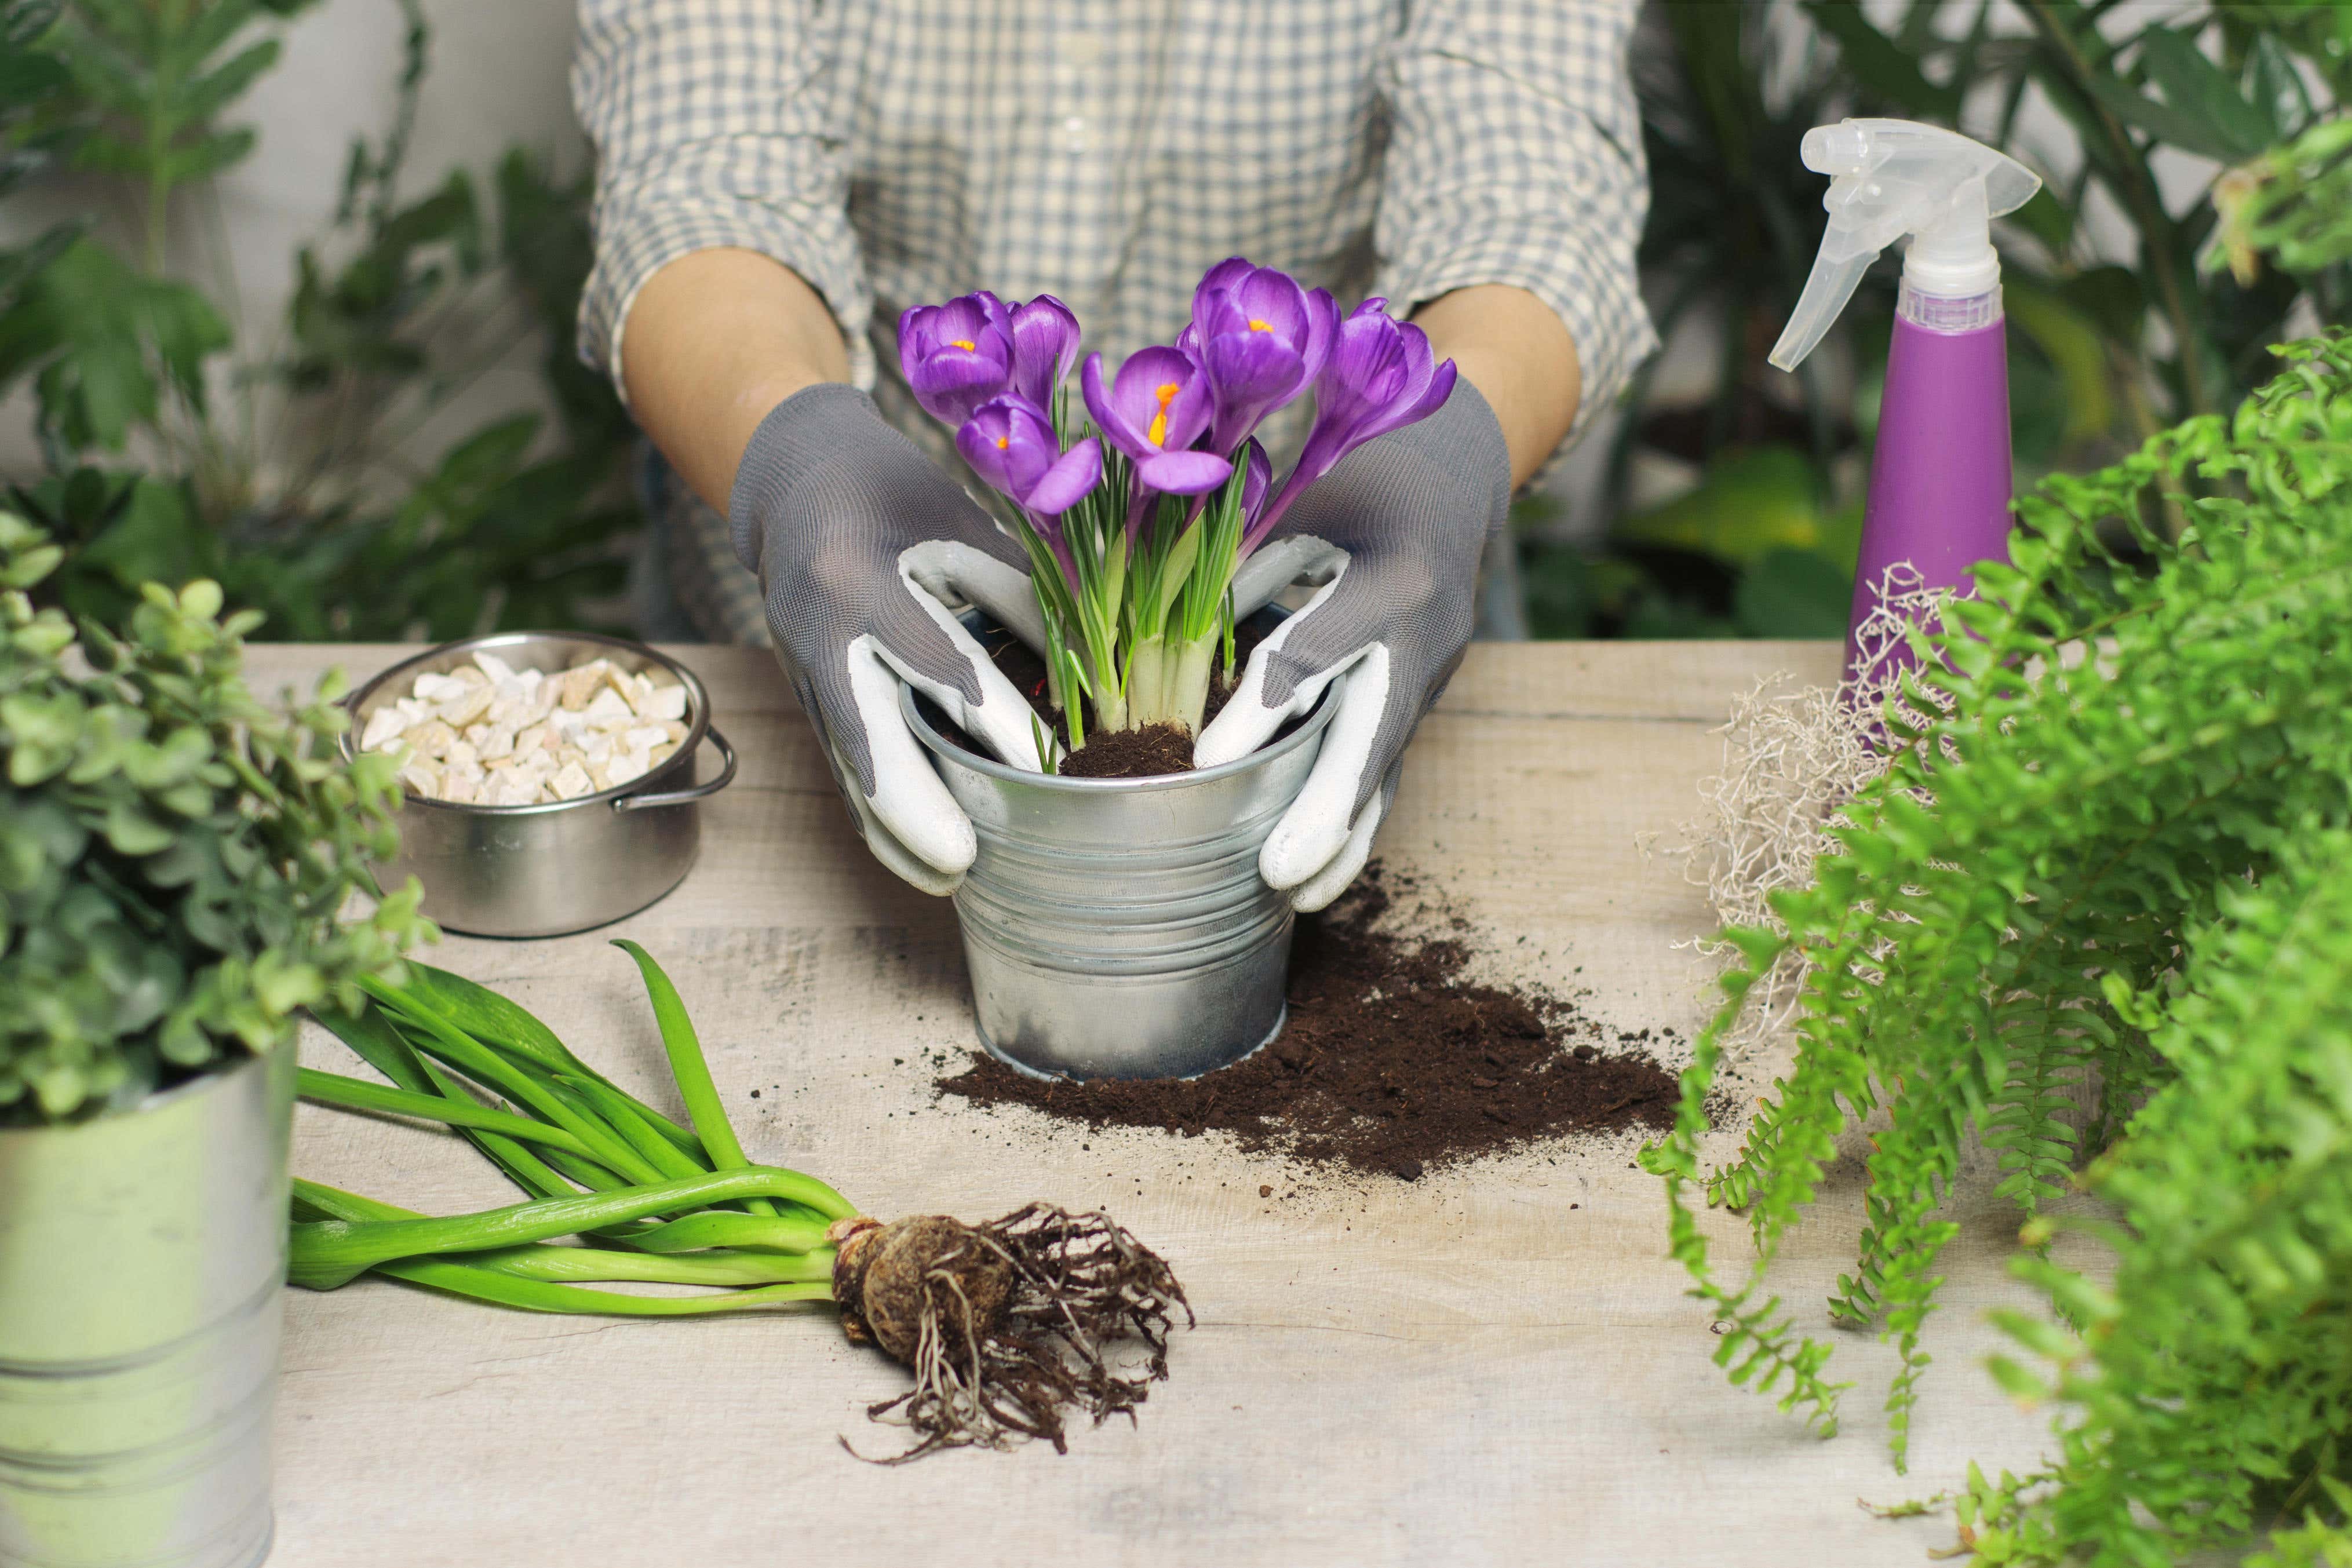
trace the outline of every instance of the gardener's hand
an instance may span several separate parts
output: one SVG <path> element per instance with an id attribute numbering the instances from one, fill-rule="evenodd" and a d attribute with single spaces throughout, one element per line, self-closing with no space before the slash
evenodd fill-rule
<path id="1" fill-rule="evenodd" d="M 1437 413 L 1357 449 L 1298 500 L 1274 537 L 1244 564 L 1234 584 L 1236 614 L 1246 616 L 1294 581 L 1318 582 L 1322 588 L 1304 609 L 1286 620 L 1255 651 L 1232 700 L 1198 739 L 1194 760 L 1202 768 L 1235 759 L 1265 744 L 1286 720 L 1306 714 L 1342 673 L 1336 712 L 1307 784 L 1263 847 L 1261 875 L 1302 910 L 1319 910 L 1337 897 L 1361 868 L 1397 786 L 1402 752 L 1416 724 L 1458 667 L 1474 626 L 1476 573 L 1486 540 L 1506 519 L 1513 475 L 1504 434 L 1484 398 L 1464 377 Z"/>
<path id="2" fill-rule="evenodd" d="M 866 395 L 842 384 L 821 384 L 794 394 L 767 416 L 744 450 L 728 509 L 737 556 L 760 577 L 777 655 L 826 752 L 838 786 L 869 847 L 887 868 L 927 893 L 952 893 L 975 856 L 975 834 L 908 731 L 898 703 L 901 680 L 928 696 L 964 730 L 1013 767 L 1038 768 L 1032 709 L 941 602 L 957 596 L 981 606 L 1035 647 L 1044 636 L 1021 552 L 947 475 L 882 419 Z"/>

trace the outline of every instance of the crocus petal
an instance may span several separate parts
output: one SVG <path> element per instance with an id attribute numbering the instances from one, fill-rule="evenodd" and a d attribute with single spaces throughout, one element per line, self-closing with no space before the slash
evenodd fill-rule
<path id="1" fill-rule="evenodd" d="M 1125 424 L 1141 434 L 1143 446 L 1129 450 L 1139 458 L 1156 451 L 1188 447 L 1207 424 L 1211 408 L 1209 389 L 1193 360 L 1174 348 L 1152 346 L 1136 352 L 1123 363 L 1111 387 L 1109 401 Z"/>
<path id="2" fill-rule="evenodd" d="M 977 415 L 957 430 L 956 447 L 972 470 L 990 487 L 1010 494 L 1005 447 L 999 446 L 1003 421 Z"/>
<path id="3" fill-rule="evenodd" d="M 1115 402 L 1103 376 L 1101 353 L 1088 354 L 1080 374 L 1082 397 L 1098 429 L 1120 449 L 1132 457 L 1151 449 L 1143 431 L 1132 424 Z"/>
<path id="4" fill-rule="evenodd" d="M 1274 268 L 1255 268 L 1237 284 L 1227 289 L 1228 297 L 1246 313 L 1252 331 L 1271 331 L 1295 345 L 1302 341 L 1308 328 L 1307 293 L 1296 280 Z"/>
<path id="5" fill-rule="evenodd" d="M 1299 350 L 1307 366 L 1307 376 L 1310 382 L 1319 375 L 1336 342 L 1339 315 L 1335 299 L 1328 289 L 1318 288 L 1306 296 L 1308 316 L 1307 335 Z"/>
<path id="6" fill-rule="evenodd" d="M 1271 482 L 1271 461 L 1264 447 L 1254 438 L 1246 443 L 1244 477 L 1242 500 L 1244 516 L 1253 519 L 1258 514 Z"/>
<path id="7" fill-rule="evenodd" d="M 1013 339 L 1013 328 L 1009 310 L 1000 298 L 987 290 L 980 290 L 969 298 L 977 302 L 987 317 L 988 322 L 1001 333 L 1009 345 Z"/>
<path id="8" fill-rule="evenodd" d="M 927 411 L 949 425 L 961 425 L 979 405 L 1003 390 L 1011 372 L 1013 354 L 1009 333 L 996 326 L 988 309 L 979 297 L 968 296 L 940 306 L 917 307 L 901 314 L 898 340 L 901 371 L 918 401 Z M 994 315 L 1003 316 L 1001 303 Z"/>
<path id="9" fill-rule="evenodd" d="M 1232 464 L 1215 454 L 1203 451 L 1167 451 L 1141 459 L 1137 470 L 1143 483 L 1158 492 L 1180 495 L 1200 495 L 1213 489 L 1224 482 L 1232 471 Z"/>
<path id="10" fill-rule="evenodd" d="M 1305 361 L 1291 348 L 1270 332 L 1244 331 L 1211 336 L 1204 344 L 1203 371 L 1215 393 L 1216 409 L 1209 437 L 1212 449 L 1230 453 L 1270 412 L 1295 398 L 1307 386 Z"/>
<path id="11" fill-rule="evenodd" d="M 1430 415 L 1445 403 L 1454 386 L 1458 373 L 1454 361 L 1449 359 L 1435 366 L 1418 392 L 1408 392 L 1381 421 L 1381 433 L 1409 426 Z"/>
<path id="12" fill-rule="evenodd" d="M 1318 413 L 1297 463 L 1275 497 L 1245 531 L 1242 553 L 1255 550 L 1298 497 L 1359 446 L 1427 416 L 1447 399 L 1458 378 L 1453 361 L 1433 364 L 1432 348 L 1421 328 L 1390 319 L 1382 310 L 1360 309 L 1340 323 L 1338 341 L 1318 384 Z"/>
<path id="13" fill-rule="evenodd" d="M 1007 369 L 1003 361 L 992 354 L 950 349 L 903 366 L 909 387 L 919 404 L 936 417 L 951 425 L 968 417 L 972 410 L 1003 391 Z"/>
<path id="14" fill-rule="evenodd" d="M 1009 312 L 1000 299 L 992 292 L 982 290 L 952 299 L 936 308 L 937 313 L 927 325 L 945 339 L 976 340 L 983 330 L 992 330 L 1010 346 L 1013 333 Z"/>
<path id="15" fill-rule="evenodd" d="M 997 399 L 992 406 L 1003 406 L 1008 414 L 1003 449 L 1010 490 L 1016 500 L 1024 500 L 1062 455 L 1057 437 L 1045 411 L 1009 393 Z"/>
<path id="16" fill-rule="evenodd" d="M 1076 361 L 1081 329 L 1074 314 L 1057 298 L 1041 295 L 1010 310 L 1010 330 L 1013 347 L 1012 389 L 1043 406 L 1051 406 L 1053 391 L 1064 381 Z"/>
<path id="17" fill-rule="evenodd" d="M 1415 422 L 1443 404 L 1454 385 L 1453 362 L 1447 361 L 1442 369 L 1433 363 L 1433 353 L 1424 331 L 1411 323 L 1397 323 L 1397 352 L 1393 376 L 1384 374 L 1370 395 L 1372 405 L 1356 434 L 1353 446 Z"/>
<path id="18" fill-rule="evenodd" d="M 1058 458 L 1020 499 L 1023 505 L 1033 513 L 1055 517 L 1068 510 L 1096 488 L 1102 477 L 1100 449 L 1093 440 L 1082 440 Z"/>
<path id="19" fill-rule="evenodd" d="M 1253 267 L 1244 258 L 1233 258 L 1212 268 L 1195 290 L 1192 322 L 1178 344 L 1199 359 L 1215 398 L 1208 443 L 1213 449 L 1228 454 L 1268 415 L 1302 393 L 1324 365 L 1336 336 L 1337 306 L 1327 290 L 1309 291 L 1279 268 Z"/>
<path id="20" fill-rule="evenodd" d="M 1203 301 L 1211 293 L 1227 293 L 1257 268 L 1247 258 L 1236 256 L 1216 264 L 1206 272 L 1196 288 L 1194 298 L 1194 320 L 1200 320 Z"/>

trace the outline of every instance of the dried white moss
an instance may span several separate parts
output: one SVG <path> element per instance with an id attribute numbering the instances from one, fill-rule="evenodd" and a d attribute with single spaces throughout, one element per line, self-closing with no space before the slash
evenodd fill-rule
<path id="1" fill-rule="evenodd" d="M 1769 901 L 1776 891 L 1811 887 L 1818 858 L 1840 851 L 1829 831 L 1840 808 L 1889 765 L 1881 718 L 1889 700 L 1900 701 L 1915 720 L 1921 717 L 1900 686 L 1910 628 L 1936 629 L 1950 592 L 1926 588 L 1918 573 L 1906 563 L 1891 566 L 1882 583 L 1878 606 L 1858 631 L 1859 670 L 1837 686 L 1801 686 L 1785 671 L 1769 677 L 1734 700 L 1728 721 L 1715 732 L 1724 737 L 1721 771 L 1699 781 L 1700 812 L 1677 826 L 1676 843 L 1656 846 L 1657 853 L 1684 859 L 1685 879 L 1705 889 L 1717 923 L 1786 931 Z M 1808 961 L 1793 950 L 1750 989 L 1739 1026 L 1722 1043 L 1733 1061 L 1785 1028 L 1796 1005 Z M 1703 953 L 1727 953 L 1729 945 L 1709 937 L 1693 942 Z"/>

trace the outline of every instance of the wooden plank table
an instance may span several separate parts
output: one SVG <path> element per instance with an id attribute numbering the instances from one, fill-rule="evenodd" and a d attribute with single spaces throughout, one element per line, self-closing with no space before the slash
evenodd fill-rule
<path id="1" fill-rule="evenodd" d="M 1712 1367 L 1707 1321 L 1663 1251 L 1663 1200 L 1625 1139 L 1560 1145 L 1406 1183 L 1334 1180 L 1206 1138 L 1076 1131 L 1025 1111 L 935 1100 L 929 1056 L 973 1045 L 953 912 L 881 873 L 856 841 L 785 686 L 764 654 L 699 647 L 677 651 L 704 676 L 743 761 L 740 778 L 708 805 L 700 865 L 668 899 L 612 930 L 533 943 L 448 939 L 434 960 L 516 996 L 630 1089 L 667 1098 L 659 1043 L 634 968 L 606 940 L 634 936 L 663 960 L 693 1009 L 720 1087 L 753 1157 L 817 1172 L 876 1212 L 1002 1213 L 1032 1197 L 1108 1209 L 1173 1261 L 1201 1316 L 1139 1418 L 1076 1434 L 1069 1452 L 954 1453 L 898 1469 L 860 1464 L 835 1439 L 888 1454 L 904 1435 L 866 1423 L 865 1405 L 904 1386 L 894 1365 L 845 1343 L 830 1314 L 612 1321 L 501 1311 L 378 1280 L 289 1296 L 274 1568 L 786 1563 L 1572 1563 L 1667 1565 L 1913 1563 L 1952 1537 L 1948 1520 L 1882 1521 L 1859 1509 L 1952 1487 L 1970 1458 L 2021 1467 L 2046 1447 L 2042 1423 L 2010 1407 L 1977 1365 L 1994 1340 L 1984 1308 L 2017 1297 L 2000 1267 L 2014 1223 L 1989 1205 L 1965 1210 L 1906 1478 L 1891 1470 L 1876 1405 L 1892 1352 L 1849 1334 L 1834 1364 L 1856 1380 L 1841 1437 L 1822 1442 Z M 1480 645 L 1420 733 L 1380 853 L 1454 895 L 1515 975 L 1591 991 L 1584 1005 L 1617 1026 L 1696 1027 L 1708 967 L 1679 944 L 1709 924 L 1700 895 L 1635 841 L 1690 816 L 1731 697 L 1774 670 L 1829 679 L 1831 644 Z M 299 1173 L 436 1213 L 513 1202 L 514 1193 L 465 1144 L 425 1131 L 304 1107 L 294 1155 Z M 1780 1265 L 1790 1299 L 1818 1302 L 1850 1253 L 1861 1193 L 1847 1169 Z M 267 647 L 251 650 L 253 681 L 267 693 L 339 663 L 357 679 L 413 648 Z M 305 1062 L 354 1070 L 341 1045 L 310 1029 Z M 1711 1215 L 1724 1257 L 1744 1257 L 1736 1218 Z"/>

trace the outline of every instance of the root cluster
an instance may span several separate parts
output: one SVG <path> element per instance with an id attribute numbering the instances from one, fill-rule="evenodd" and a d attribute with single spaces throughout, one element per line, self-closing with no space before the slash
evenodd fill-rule
<path id="1" fill-rule="evenodd" d="M 880 1463 L 900 1463 L 948 1447 L 1003 1447 L 1041 1436 L 1064 1452 L 1066 1413 L 1082 1411 L 1097 1425 L 1114 1415 L 1134 1415 L 1151 1383 L 1167 1375 L 1166 1344 L 1176 1311 L 1193 1321 L 1182 1289 L 1164 1260 L 1101 1213 L 1076 1214 L 1052 1205 L 1034 1204 L 978 1226 L 944 1216 L 917 1216 L 884 1225 L 866 1217 L 836 1224 L 834 1291 L 852 1342 L 873 1342 L 913 1370 L 913 1388 L 869 1408 L 869 1415 L 907 1425 L 917 1436 L 912 1447 Z M 1113 1350 L 1128 1341 L 1142 1347 L 1140 1366 L 1114 1364 Z"/>

